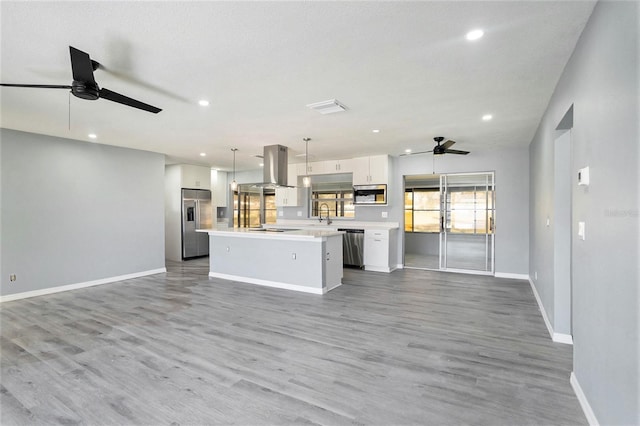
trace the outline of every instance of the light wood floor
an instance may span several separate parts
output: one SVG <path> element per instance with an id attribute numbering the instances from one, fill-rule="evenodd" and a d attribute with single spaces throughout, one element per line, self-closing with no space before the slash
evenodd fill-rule
<path id="1" fill-rule="evenodd" d="M 1 304 L 1 341 L 0 424 L 174 425 L 201 424 L 449 425 L 544 425 L 587 424 L 570 386 L 571 346 L 551 343 L 529 285 L 522 281 L 417 270 L 402 270 L 387 274 L 345 269 L 344 285 L 323 296 L 319 296 L 207 278 L 207 259 L 168 264 L 169 273 Z"/>

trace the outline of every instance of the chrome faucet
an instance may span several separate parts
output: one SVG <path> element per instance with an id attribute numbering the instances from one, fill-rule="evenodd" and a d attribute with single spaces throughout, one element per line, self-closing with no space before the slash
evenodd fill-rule
<path id="1" fill-rule="evenodd" d="M 330 218 L 330 209 L 327 203 L 321 203 L 319 207 L 319 220 L 321 223 L 323 219 L 322 212 L 322 208 L 325 207 L 326 207 L 327 215 L 326 214 L 327 225 L 330 225 L 332 222 Z"/>

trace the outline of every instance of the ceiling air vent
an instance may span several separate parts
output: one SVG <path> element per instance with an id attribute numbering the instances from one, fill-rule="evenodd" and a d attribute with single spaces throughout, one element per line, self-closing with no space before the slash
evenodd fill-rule
<path id="1" fill-rule="evenodd" d="M 322 114 L 328 114 L 346 111 L 346 107 L 339 102 L 335 99 L 324 101 L 305 105 L 309 108 L 318 112 Z"/>

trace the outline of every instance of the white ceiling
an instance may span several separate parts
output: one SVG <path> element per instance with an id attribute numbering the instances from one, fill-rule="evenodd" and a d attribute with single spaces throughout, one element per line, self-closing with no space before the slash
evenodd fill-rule
<path id="1" fill-rule="evenodd" d="M 324 160 L 384 153 L 399 155 L 408 147 L 418 152 L 432 148 L 434 135 L 457 140 L 456 148 L 475 152 L 529 144 L 560 75 L 593 8 L 593 1 L 351 2 L 2 2 L 1 7 L 1 79 L 2 83 L 71 84 L 69 44 L 84 51 L 106 67 L 94 74 L 99 85 L 164 109 L 156 115 L 104 100 L 88 101 L 71 97 L 71 129 L 68 125 L 69 97 L 65 90 L 1 88 L 1 127 L 88 141 L 88 133 L 97 133 L 97 142 L 164 153 L 174 160 L 231 169 L 232 148 L 237 146 L 237 170 L 257 168 L 263 145 L 280 144 L 290 147 L 289 162 L 303 162 L 304 137 L 313 138 L 308 147 L 313 160 Z M 348 106 L 348 112 L 322 116 L 305 105 L 334 98 Z M 486 35 L 475 43 L 465 40 L 466 31 L 482 27 Z M 211 101 L 207 108 L 197 105 L 199 98 Z M 495 117 L 488 123 L 480 119 L 487 112 Z"/>

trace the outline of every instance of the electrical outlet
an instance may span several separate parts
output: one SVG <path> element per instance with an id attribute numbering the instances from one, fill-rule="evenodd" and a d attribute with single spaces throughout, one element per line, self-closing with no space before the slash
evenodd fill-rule
<path id="1" fill-rule="evenodd" d="M 302 217 L 302 211 L 297 211 L 297 217 Z"/>
<path id="2" fill-rule="evenodd" d="M 388 212 L 384 211 L 381 213 L 381 217 L 384 218 L 388 218 Z"/>
<path id="3" fill-rule="evenodd" d="M 297 258 L 297 257 L 296 253 L 292 253 L 292 260 L 296 260 Z"/>
<path id="4" fill-rule="evenodd" d="M 11 274 L 10 277 L 10 281 L 13 282 L 17 280 L 17 278 L 16 274 Z"/>
<path id="5" fill-rule="evenodd" d="M 535 271 L 534 274 L 534 280 L 536 280 L 537 282 L 538 276 L 537 271 Z"/>

